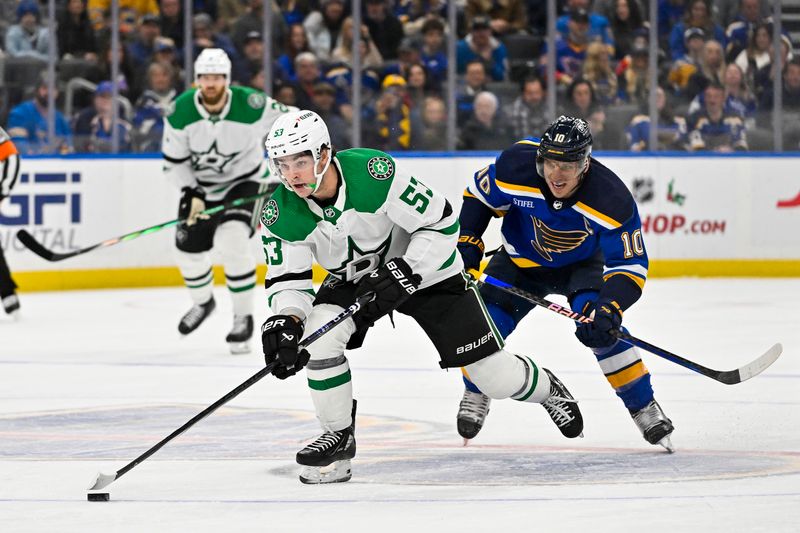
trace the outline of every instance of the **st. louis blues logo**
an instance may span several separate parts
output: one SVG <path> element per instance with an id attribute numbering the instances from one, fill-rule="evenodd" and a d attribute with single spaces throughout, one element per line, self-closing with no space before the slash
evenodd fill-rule
<path id="1" fill-rule="evenodd" d="M 586 227 L 586 231 L 580 230 L 571 230 L 565 231 L 555 230 L 549 227 L 540 220 L 532 216 L 534 235 L 535 238 L 531 242 L 534 249 L 547 261 L 553 261 L 551 253 L 561 253 L 571 251 L 579 247 L 592 232 L 585 219 L 583 220 Z"/>

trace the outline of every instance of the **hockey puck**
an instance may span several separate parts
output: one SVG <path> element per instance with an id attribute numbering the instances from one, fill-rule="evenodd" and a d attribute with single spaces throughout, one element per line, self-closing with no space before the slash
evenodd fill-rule
<path id="1" fill-rule="evenodd" d="M 88 501 L 109 501 L 110 499 L 110 493 L 105 492 L 107 493 L 88 493 L 87 496 Z"/>

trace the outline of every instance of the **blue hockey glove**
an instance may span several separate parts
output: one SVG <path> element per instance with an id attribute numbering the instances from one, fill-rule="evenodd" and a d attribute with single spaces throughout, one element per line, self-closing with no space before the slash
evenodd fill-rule
<path id="1" fill-rule="evenodd" d="M 368 275 L 364 276 L 358 283 L 355 295 L 356 299 L 372 291 L 376 296 L 352 317 L 358 327 L 369 326 L 381 317 L 389 313 L 399 306 L 414 294 L 422 280 L 420 275 L 414 274 L 407 262 L 401 258 L 394 258 Z"/>
<path id="2" fill-rule="evenodd" d="M 481 238 L 469 232 L 466 232 L 461 234 L 458 240 L 457 248 L 462 257 L 464 264 L 464 270 L 480 270 L 480 263 L 483 257 L 485 246 Z"/>
<path id="3" fill-rule="evenodd" d="M 594 316 L 592 322 L 578 324 L 575 334 L 578 339 L 586 346 L 592 348 L 603 348 L 613 345 L 618 339 L 610 332 L 613 330 L 619 330 L 622 320 L 622 313 L 616 303 L 607 299 L 603 299 L 587 306 L 583 313 L 588 316 L 594 308 Z"/>
<path id="4" fill-rule="evenodd" d="M 266 365 L 278 361 L 272 372 L 273 375 L 282 380 L 294 375 L 308 363 L 310 356 L 307 350 L 299 348 L 299 342 L 303 333 L 303 325 L 293 317 L 286 315 L 274 315 L 265 321 L 262 327 L 262 344 Z"/>

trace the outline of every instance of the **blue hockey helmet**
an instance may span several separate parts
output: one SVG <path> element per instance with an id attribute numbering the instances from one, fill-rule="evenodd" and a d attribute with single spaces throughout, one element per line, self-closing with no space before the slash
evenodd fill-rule
<path id="1" fill-rule="evenodd" d="M 544 177 L 543 160 L 548 159 L 567 162 L 583 162 L 584 173 L 587 168 L 592 147 L 592 137 L 588 123 L 583 119 L 562 115 L 551 123 L 540 139 L 536 160 L 537 170 L 540 176 Z"/>

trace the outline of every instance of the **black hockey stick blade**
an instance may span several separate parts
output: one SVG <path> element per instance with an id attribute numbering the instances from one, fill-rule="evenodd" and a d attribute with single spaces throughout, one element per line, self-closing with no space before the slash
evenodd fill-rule
<path id="1" fill-rule="evenodd" d="M 270 373 L 278 363 L 273 361 L 192 418 L 170 434 L 113 474 L 98 473 L 88 491 L 98 491 L 109 485 L 155 453 L 165 445 L 211 414 Z M 374 298 L 374 293 L 368 293 L 361 296 L 350 306 L 304 339 L 299 345 L 304 347 L 314 342 L 333 328 L 360 310 L 362 306 Z"/>
<path id="2" fill-rule="evenodd" d="M 40 243 L 25 229 L 20 229 L 16 235 L 20 242 L 33 253 L 46 260 L 52 262 L 59 261 L 85 253 L 101 245 L 97 244 L 87 249 L 76 250 L 71 252 L 60 253 L 52 251 L 46 248 Z"/>
<path id="3" fill-rule="evenodd" d="M 611 331 L 617 338 L 631 345 L 636 346 L 653 354 L 722 383 L 730 385 L 740 383 L 759 374 L 777 360 L 783 351 L 780 343 L 776 344 L 755 360 L 739 368 L 727 371 L 721 371 L 712 369 L 680 356 L 621 331 Z M 568 308 L 552 302 L 534 294 L 511 285 L 503 281 L 481 273 L 478 282 L 487 284 L 509 293 L 516 295 L 532 303 L 580 323 L 590 322 L 591 318 L 585 316 Z"/>
<path id="4" fill-rule="evenodd" d="M 782 353 L 782 345 L 778 342 L 758 358 L 750 363 L 734 370 L 720 372 L 717 380 L 725 384 L 731 385 L 743 382 L 761 373 L 779 358 Z"/>

